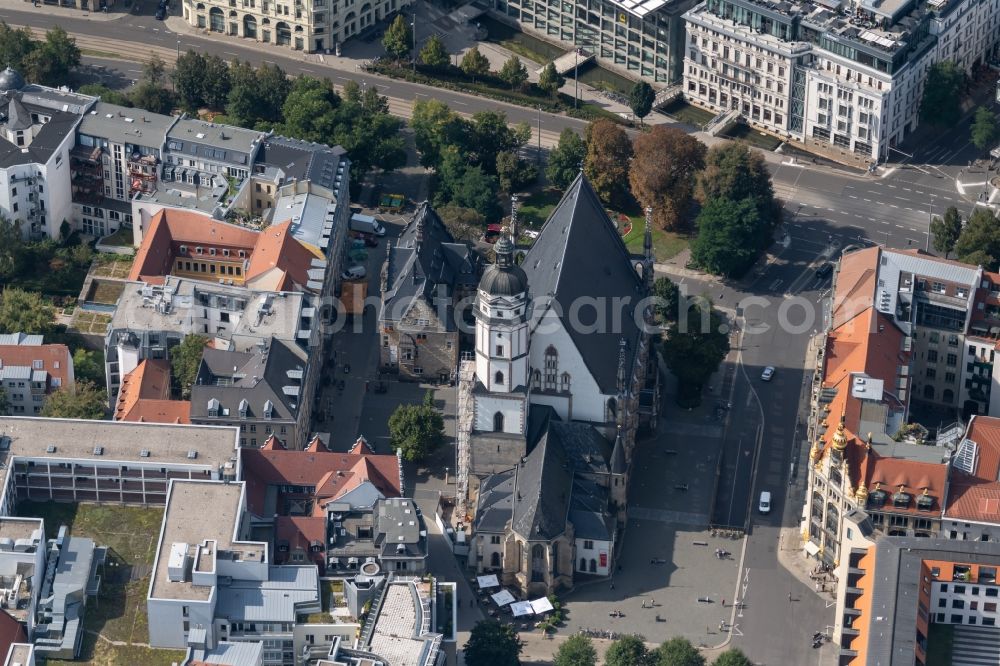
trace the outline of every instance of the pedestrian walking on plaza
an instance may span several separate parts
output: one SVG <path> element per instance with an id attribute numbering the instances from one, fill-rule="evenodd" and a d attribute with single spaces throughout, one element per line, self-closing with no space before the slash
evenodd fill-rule
<path id="1" fill-rule="evenodd" d="M 725 598 L 722 598 L 721 604 L 722 602 L 722 607 L 725 607 L 726 605 Z"/>
<path id="2" fill-rule="evenodd" d="M 788 601 L 791 602 L 792 600 L 792 595 L 790 592 L 788 595 Z"/>

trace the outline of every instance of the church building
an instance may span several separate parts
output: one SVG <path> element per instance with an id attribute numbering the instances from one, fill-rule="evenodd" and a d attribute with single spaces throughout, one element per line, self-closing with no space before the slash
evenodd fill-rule
<path id="1" fill-rule="evenodd" d="M 458 504 L 473 527 L 470 567 L 501 573 L 504 584 L 515 584 L 530 595 L 571 587 L 576 575 L 607 575 L 611 572 L 616 536 L 624 520 L 628 477 L 639 424 L 640 398 L 654 410 L 659 401 L 655 355 L 650 353 L 651 307 L 646 297 L 651 293 L 653 274 L 652 240 L 647 223 L 643 257 L 632 257 L 589 182 L 581 173 L 571 185 L 522 259 L 516 251 L 516 209 L 507 233 L 494 245 L 496 258 L 480 279 L 474 309 L 476 327 L 474 360 L 464 361 L 460 368 L 458 431 Z"/>

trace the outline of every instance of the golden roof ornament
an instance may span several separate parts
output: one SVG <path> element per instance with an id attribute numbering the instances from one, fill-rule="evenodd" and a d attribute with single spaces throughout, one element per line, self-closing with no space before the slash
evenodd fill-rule
<path id="1" fill-rule="evenodd" d="M 811 448 L 810 453 L 810 458 L 813 462 L 817 462 L 820 458 L 822 454 L 822 440 L 818 437 L 814 442 Z"/>
<path id="2" fill-rule="evenodd" d="M 845 418 L 842 416 L 836 431 L 833 436 L 832 442 L 834 450 L 842 453 L 847 447 L 847 439 L 845 429 Z"/>
<path id="3" fill-rule="evenodd" d="M 869 492 L 867 488 L 864 484 L 860 484 L 855 493 L 854 493 L 856 501 L 863 506 L 866 504 Z"/>

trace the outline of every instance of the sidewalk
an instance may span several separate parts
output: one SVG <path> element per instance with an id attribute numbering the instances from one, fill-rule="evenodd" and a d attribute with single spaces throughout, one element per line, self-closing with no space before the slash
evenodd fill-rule
<path id="1" fill-rule="evenodd" d="M 60 6 L 45 4 L 36 5 L 29 1 L 23 0 L 0 0 L 0 8 L 6 8 L 17 11 L 32 12 L 49 16 L 63 16 L 86 20 L 99 21 L 115 21 L 129 16 L 128 10 L 123 6 L 113 8 L 106 12 L 98 12 L 66 6 Z"/>

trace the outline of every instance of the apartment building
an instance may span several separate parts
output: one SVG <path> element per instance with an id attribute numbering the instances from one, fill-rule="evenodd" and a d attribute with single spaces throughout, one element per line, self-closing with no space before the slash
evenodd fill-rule
<path id="1" fill-rule="evenodd" d="M 632 78 L 642 78 L 651 83 L 668 84 L 681 80 L 684 42 L 684 13 L 695 4 L 694 0 L 652 0 L 616 2 L 612 0 L 579 0 L 572 2 L 556 0 L 497 0 L 493 6 L 495 12 L 514 22 L 525 32 L 560 45 L 568 51 L 579 48 L 605 66 Z"/>
<path id="2" fill-rule="evenodd" d="M 380 363 L 383 369 L 397 373 L 402 379 L 420 381 L 431 376 L 439 381 L 450 381 L 457 371 L 463 322 L 467 340 L 474 325 L 471 319 L 471 307 L 461 307 L 475 292 L 480 276 L 478 255 L 467 243 L 455 242 L 442 221 L 428 203 L 424 201 L 417 209 L 395 244 L 389 248 L 381 272 L 381 307 L 379 313 L 379 327 L 381 332 Z"/>
<path id="3" fill-rule="evenodd" d="M 133 371 L 143 359 L 169 359 L 170 350 L 188 334 L 198 334 L 209 338 L 214 349 L 242 352 L 258 350 L 275 339 L 307 350 L 310 368 L 319 368 L 318 357 L 321 351 L 315 297 L 301 292 L 270 292 L 168 276 L 159 284 L 127 282 L 104 340 L 105 365 L 109 395 L 113 404 L 117 399 L 122 377 Z M 317 375 L 310 373 L 306 383 L 314 382 Z"/>
<path id="4" fill-rule="evenodd" d="M 166 134 L 179 118 L 98 101 L 83 117 L 77 132 L 76 143 L 71 152 L 73 217 L 82 232 L 99 238 L 132 224 L 131 198 L 138 192 L 147 193 L 155 191 L 159 184 Z"/>
<path id="5" fill-rule="evenodd" d="M 932 624 L 954 625 L 953 653 L 957 659 L 989 659 L 988 654 L 996 651 L 999 587 L 997 583 L 997 569 L 1000 564 L 1000 546 L 996 543 L 894 537 L 876 539 L 862 512 L 849 516 L 849 547 L 838 565 L 837 609 L 832 639 L 839 650 L 838 665 L 857 666 L 874 663 L 933 664 L 928 659 Z M 962 653 L 970 644 L 979 644 L 978 654 Z"/>
<path id="6" fill-rule="evenodd" d="M 64 344 L 44 344 L 42 335 L 0 334 L 0 387 L 4 389 L 7 405 L 7 413 L 18 415 L 36 415 L 40 413 L 47 395 L 63 387 L 71 388 L 76 385 L 72 355 Z"/>
<path id="7" fill-rule="evenodd" d="M 235 479 L 240 472 L 237 455 L 238 437 L 237 429 L 174 424 L 136 423 L 31 417 L 0 417 L 0 490 L 0 516 L 13 515 L 17 500 L 45 501 L 100 502 L 152 505 L 163 505 L 166 499 L 167 484 L 170 479 Z"/>
<path id="8" fill-rule="evenodd" d="M 376 23 L 409 5 L 405 0 L 383 0 L 358 2 L 354 0 L 243 0 L 237 5 L 237 0 L 197 2 L 193 0 L 183 0 L 183 18 L 192 26 L 208 32 L 242 37 L 256 42 L 288 47 L 300 51 L 338 51 L 342 43 L 371 27 Z"/>
<path id="9" fill-rule="evenodd" d="M 182 400 L 171 400 L 171 370 L 170 363 L 163 359 L 142 359 L 134 369 L 123 376 L 114 408 L 113 418 L 117 421 L 168 423 L 190 423 L 191 402 Z"/>
<path id="10" fill-rule="evenodd" d="M 296 664 L 293 629 L 300 614 L 318 612 L 321 607 L 318 573 L 314 566 L 271 566 L 266 543 L 244 539 L 248 525 L 245 509 L 244 484 L 204 481 L 171 481 L 147 599 L 150 645 L 157 647 L 183 649 L 190 645 L 213 650 L 221 642 L 259 642 L 263 644 L 262 663 L 267 665 Z"/>
<path id="11" fill-rule="evenodd" d="M 83 117 L 96 102 L 96 98 L 28 83 L 19 73 L 8 67 L 0 73 L 0 216 L 19 225 L 25 239 L 58 238 L 62 222 L 73 220 L 70 153 L 75 143 L 76 131 Z"/>
<path id="12" fill-rule="evenodd" d="M 859 163 L 887 160 L 891 149 L 916 128 L 924 78 L 929 67 L 940 60 L 953 60 L 967 71 L 984 64 L 1000 52 L 1000 2 L 996 0 L 935 0 L 925 5 L 913 0 L 834 2 L 787 2 L 779 0 L 707 0 L 687 13 L 687 46 L 684 56 L 684 95 L 694 103 L 722 114 L 727 112 L 779 137 L 796 141 L 840 161 Z"/>

